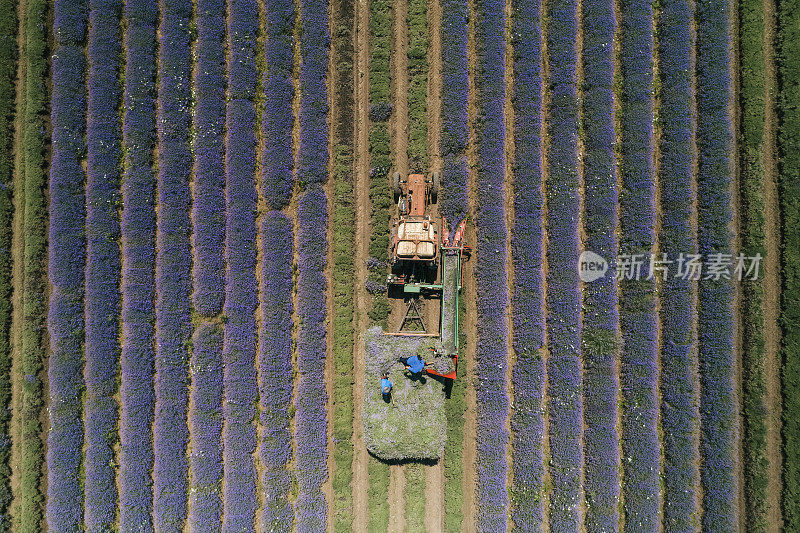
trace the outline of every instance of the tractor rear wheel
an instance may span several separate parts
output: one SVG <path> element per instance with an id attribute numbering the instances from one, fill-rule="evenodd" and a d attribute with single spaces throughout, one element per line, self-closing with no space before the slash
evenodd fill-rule
<path id="1" fill-rule="evenodd" d="M 400 173 L 396 171 L 393 175 L 392 182 L 393 186 L 394 200 L 397 201 L 401 195 L 400 180 Z"/>
<path id="2" fill-rule="evenodd" d="M 437 202 L 440 186 L 440 172 L 433 172 L 433 182 L 431 192 L 431 196 L 432 202 Z"/>

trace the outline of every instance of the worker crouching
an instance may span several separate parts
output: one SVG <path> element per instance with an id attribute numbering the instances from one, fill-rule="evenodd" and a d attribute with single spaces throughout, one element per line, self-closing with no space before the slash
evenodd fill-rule
<path id="1" fill-rule="evenodd" d="M 407 358 L 399 358 L 400 363 L 404 365 L 406 371 L 410 372 L 413 377 L 417 377 L 421 376 L 424 372 L 427 366 L 430 366 L 430 363 L 427 363 L 422 357 L 417 355 L 412 356 Z"/>

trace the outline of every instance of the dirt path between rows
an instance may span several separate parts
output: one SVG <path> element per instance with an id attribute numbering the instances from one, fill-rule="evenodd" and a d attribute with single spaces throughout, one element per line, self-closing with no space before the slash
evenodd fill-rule
<path id="1" fill-rule="evenodd" d="M 766 67 L 765 94 L 765 131 L 762 156 L 764 178 L 766 255 L 763 288 L 765 356 L 764 365 L 766 388 L 767 422 L 766 427 L 766 454 L 769 462 L 767 489 L 767 532 L 782 532 L 783 524 L 780 504 L 782 488 L 781 477 L 782 463 L 781 440 L 781 406 L 780 354 L 781 332 L 778 322 L 780 300 L 780 220 L 776 181 L 778 172 L 776 166 L 776 132 L 777 122 L 775 110 L 776 67 L 775 62 L 775 33 L 776 21 L 774 0 L 764 0 L 765 22 L 765 63 Z"/>
<path id="2" fill-rule="evenodd" d="M 392 41 L 390 61 L 391 83 L 391 98 L 393 109 L 390 121 L 390 145 L 394 165 L 393 170 L 399 172 L 405 177 L 408 173 L 408 67 L 407 51 L 408 47 L 407 14 L 407 0 L 394 0 L 392 4 Z M 405 466 L 393 464 L 390 468 L 389 499 L 389 533 L 401 533 L 406 529 L 405 518 Z M 397 329 L 405 311 L 405 302 L 401 299 L 389 298 L 390 314 L 388 321 L 389 328 L 393 331 Z"/>
<path id="3" fill-rule="evenodd" d="M 352 494 L 354 520 L 353 531 L 367 531 L 368 517 L 368 454 L 363 442 L 362 412 L 364 395 L 365 357 L 363 346 L 363 334 L 368 324 L 368 304 L 365 285 L 367 275 L 366 268 L 370 230 L 369 173 L 369 10 L 368 0 L 357 0 L 355 7 L 356 12 L 354 33 L 356 56 L 354 72 L 355 104 L 355 156 L 356 166 L 354 180 L 356 233 L 355 238 L 355 269 L 356 277 L 354 291 L 355 298 L 354 375 L 353 406 L 354 410 L 353 427 L 353 466 Z"/>
<path id="4" fill-rule="evenodd" d="M 441 6 L 439 0 L 429 0 L 427 4 L 427 17 L 429 42 L 428 59 L 427 114 L 428 129 L 427 134 L 427 149 L 430 171 L 441 172 L 442 162 L 439 148 L 441 129 L 441 101 L 442 79 L 441 42 Z M 442 531 L 444 526 L 444 469 L 443 460 L 439 460 L 433 465 L 426 468 L 425 485 L 425 530 L 431 533 L 436 533 Z M 433 301 L 438 306 L 442 305 L 440 301 Z M 437 318 L 435 327 L 438 327 L 438 313 Z M 439 219 L 437 211 L 436 216 Z"/>

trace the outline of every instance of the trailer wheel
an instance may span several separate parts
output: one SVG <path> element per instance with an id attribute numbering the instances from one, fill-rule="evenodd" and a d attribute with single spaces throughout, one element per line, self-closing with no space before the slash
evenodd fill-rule
<path id="1" fill-rule="evenodd" d="M 432 202 L 437 202 L 440 186 L 440 172 L 433 172 L 433 183 L 431 191 L 431 196 Z"/>
<path id="2" fill-rule="evenodd" d="M 401 194 L 400 181 L 400 173 L 396 171 L 393 175 L 392 182 L 393 185 L 394 199 L 396 202 L 398 200 Z"/>

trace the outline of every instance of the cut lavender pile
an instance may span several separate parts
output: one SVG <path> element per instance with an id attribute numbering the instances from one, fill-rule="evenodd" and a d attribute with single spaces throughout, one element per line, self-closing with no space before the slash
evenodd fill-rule
<path id="1" fill-rule="evenodd" d="M 363 409 L 364 441 L 369 452 L 380 459 L 388 461 L 405 460 L 435 460 L 442 456 L 446 438 L 446 423 L 444 409 L 444 392 L 442 383 L 428 376 L 413 380 L 405 375 L 403 365 L 396 360 L 400 357 L 408 357 L 416 353 L 427 354 L 431 345 L 439 349 L 438 339 L 429 337 L 397 336 L 384 336 L 379 325 L 368 330 L 365 335 L 366 360 L 364 405 Z M 382 372 L 388 372 L 393 385 L 391 402 L 384 401 L 379 384 Z M 433 361 L 435 368 L 440 358 Z"/>

